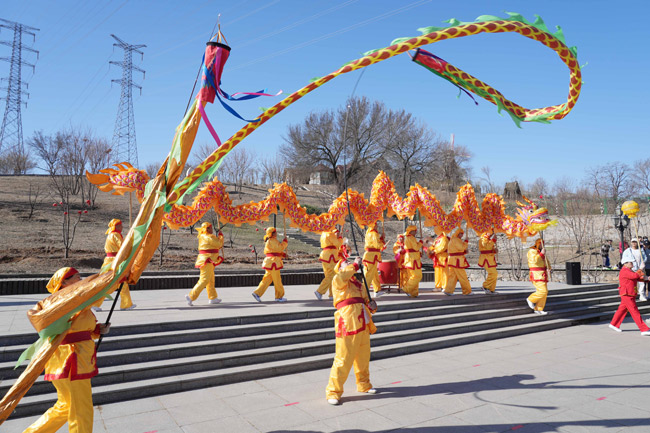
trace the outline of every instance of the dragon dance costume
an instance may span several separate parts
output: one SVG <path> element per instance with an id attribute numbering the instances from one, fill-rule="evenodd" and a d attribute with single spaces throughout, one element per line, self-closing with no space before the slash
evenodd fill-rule
<path id="1" fill-rule="evenodd" d="M 121 220 L 117 219 L 112 219 L 108 225 L 107 235 L 104 248 L 106 255 L 102 266 L 101 271 L 105 272 L 110 269 L 116 255 L 122 245 L 123 239 L 121 232 L 122 224 Z M 120 301 L 120 310 L 129 310 L 135 308 L 136 306 L 132 301 L 129 286 L 126 282 L 121 282 Z M 102 299 L 95 304 L 96 308 L 100 306 L 103 301 Z"/>
<path id="2" fill-rule="evenodd" d="M 316 297 L 320 300 L 325 293 L 329 292 L 328 296 L 332 298 L 332 281 L 335 275 L 334 269 L 339 259 L 340 250 L 343 244 L 343 240 L 340 236 L 338 230 L 336 230 L 321 233 L 320 242 L 322 250 L 320 254 L 319 259 L 323 267 L 324 277 L 315 293 Z"/>
<path id="3" fill-rule="evenodd" d="M 346 261 L 340 260 L 336 267 L 336 274 L 332 282 L 332 286 L 334 298 L 333 303 L 336 308 L 335 316 L 336 352 L 330 374 L 329 382 L 326 389 L 326 397 L 330 404 L 338 404 L 343 393 L 343 387 L 353 365 L 354 367 L 358 392 L 375 392 L 369 379 L 370 343 L 370 335 L 377 331 L 371 316 L 373 312 L 368 308 L 369 300 L 367 293 L 362 284 L 353 276 L 359 268 L 356 263 L 345 266 Z"/>
<path id="4" fill-rule="evenodd" d="M 203 289 L 207 289 L 207 292 L 210 303 L 215 304 L 220 302 L 215 286 L 214 268 L 223 262 L 223 258 L 220 254 L 220 250 L 224 247 L 224 235 L 220 232 L 216 236 L 212 231 L 212 224 L 208 222 L 204 222 L 198 230 L 198 246 L 199 252 L 194 267 L 200 269 L 200 276 L 197 283 L 186 297 L 186 299 L 189 305 L 198 298 Z"/>
<path id="5" fill-rule="evenodd" d="M 264 252 L 266 257 L 263 262 L 263 269 L 265 269 L 265 273 L 258 287 L 253 293 L 253 297 L 259 302 L 261 302 L 261 298 L 272 282 L 275 289 L 275 300 L 278 302 L 286 302 L 286 298 L 284 298 L 284 288 L 281 279 L 280 271 L 283 267 L 283 263 L 282 259 L 285 255 L 284 250 L 288 247 L 288 242 L 286 238 L 280 243 L 277 239 L 277 230 L 273 227 L 268 227 L 264 236 L 265 244 Z"/>
<path id="6" fill-rule="evenodd" d="M 478 265 L 486 270 L 487 274 L 486 278 L 482 286 L 486 292 L 495 293 L 498 275 L 496 257 L 497 250 L 496 249 L 496 236 L 491 232 L 485 232 L 480 236 L 478 245 L 480 254 L 478 262 Z"/>
<path id="7" fill-rule="evenodd" d="M 414 225 L 408 226 L 404 235 L 404 267 L 406 274 L 406 282 L 402 289 L 406 294 L 412 297 L 417 297 L 419 293 L 419 284 L 422 278 L 422 267 L 421 260 L 422 242 L 417 240 L 414 235 L 417 229 Z"/>
<path id="8" fill-rule="evenodd" d="M 67 422 L 70 433 L 91 433 L 93 428 L 93 406 L 92 399 L 91 378 L 97 375 L 95 344 L 92 340 L 99 337 L 99 326 L 94 315 L 90 309 L 84 309 L 72 318 L 71 327 L 63 341 L 56 350 L 45 366 L 45 380 L 52 382 L 57 392 L 57 401 L 54 406 L 45 412 L 40 418 L 23 432 L 28 433 L 44 433 L 55 432 Z M 52 276 L 47 285 L 47 289 L 50 293 L 54 293 L 71 283 L 80 280 L 78 272 L 75 268 L 64 267 L 60 269 Z"/>
<path id="9" fill-rule="evenodd" d="M 461 238 L 465 232 L 459 227 L 450 239 L 448 245 L 448 256 L 447 263 L 448 269 L 447 278 L 447 282 L 444 288 L 444 293 L 448 295 L 452 295 L 455 289 L 457 282 L 460 282 L 463 295 L 469 295 L 473 292 L 465 270 L 470 266 L 465 256 L 467 249 L 468 241 Z"/>
<path id="10" fill-rule="evenodd" d="M 536 290 L 536 291 L 527 298 L 528 305 L 536 312 L 540 312 L 540 314 L 545 314 L 544 309 L 548 293 L 547 283 L 548 279 L 547 269 L 545 256 L 541 251 L 543 248 L 543 243 L 541 239 L 537 239 L 534 245 L 530 247 L 527 256 L 528 264 L 530 273 L 529 278 Z"/>
<path id="11" fill-rule="evenodd" d="M 368 281 L 372 286 L 376 295 L 381 289 L 378 270 L 378 263 L 381 262 L 381 253 L 385 248 L 385 242 L 383 237 L 378 233 L 376 223 L 369 226 L 365 236 L 365 251 L 363 257 L 363 263 L 365 270 L 366 281 Z"/>
<path id="12" fill-rule="evenodd" d="M 448 256 L 447 248 L 448 249 L 449 238 L 443 231 L 435 240 L 433 244 L 429 249 L 429 254 L 432 259 L 434 267 L 435 285 L 435 289 L 443 289 L 445 288 L 448 276 L 448 270 L 447 266 Z"/>

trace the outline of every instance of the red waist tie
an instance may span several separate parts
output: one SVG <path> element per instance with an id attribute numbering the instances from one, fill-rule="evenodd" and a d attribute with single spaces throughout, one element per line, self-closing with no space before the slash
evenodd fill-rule
<path id="1" fill-rule="evenodd" d="M 333 246 L 328 246 L 321 248 L 324 250 L 337 249 L 337 247 Z"/>
<path id="2" fill-rule="evenodd" d="M 494 250 L 480 250 L 479 252 L 482 254 L 494 254 L 497 252 Z"/>
<path id="3" fill-rule="evenodd" d="M 460 256 L 465 254 L 465 252 L 460 252 L 456 253 L 448 253 L 449 256 Z"/>
<path id="4" fill-rule="evenodd" d="M 337 303 L 336 308 L 340 309 L 346 306 L 359 303 L 365 303 L 364 299 L 360 297 L 352 297 L 354 298 L 349 298 Z"/>
<path id="5" fill-rule="evenodd" d="M 284 257 L 284 253 L 265 253 L 266 257 Z"/>
<path id="6" fill-rule="evenodd" d="M 108 252 L 107 254 L 106 252 L 106 257 L 111 257 L 109 258 L 115 257 L 117 253 L 115 252 Z"/>
<path id="7" fill-rule="evenodd" d="M 547 268 L 545 267 L 532 267 L 528 269 L 531 271 L 546 271 Z"/>
<path id="8" fill-rule="evenodd" d="M 221 250 L 219 249 L 210 249 L 208 250 L 199 250 L 199 254 L 210 254 L 217 253 Z"/>
<path id="9" fill-rule="evenodd" d="M 376 248 L 365 248 L 365 251 L 370 252 L 381 252 L 381 250 Z"/>
<path id="10" fill-rule="evenodd" d="M 404 251 L 411 253 L 416 253 L 421 251 L 419 250 L 407 249 Z"/>
<path id="11" fill-rule="evenodd" d="M 91 340 L 92 340 L 91 332 L 89 331 L 78 331 L 80 332 L 68 333 L 61 343 L 62 344 L 70 344 L 82 341 Z"/>

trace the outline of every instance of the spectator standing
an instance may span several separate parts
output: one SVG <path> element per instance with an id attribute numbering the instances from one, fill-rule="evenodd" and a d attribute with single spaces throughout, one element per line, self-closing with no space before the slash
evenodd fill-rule
<path id="1" fill-rule="evenodd" d="M 601 253 L 603 264 L 602 263 L 603 268 L 610 268 L 610 261 L 609 254 L 612 247 L 612 240 L 608 240 L 604 241 L 601 247 Z"/>
<path id="2" fill-rule="evenodd" d="M 643 245 L 642 244 L 643 251 L 644 256 L 645 254 L 645 275 L 650 277 L 650 241 L 644 238 Z M 650 287 L 650 283 L 645 281 L 644 287 L 640 295 L 640 301 L 647 301 L 648 296 Z"/>

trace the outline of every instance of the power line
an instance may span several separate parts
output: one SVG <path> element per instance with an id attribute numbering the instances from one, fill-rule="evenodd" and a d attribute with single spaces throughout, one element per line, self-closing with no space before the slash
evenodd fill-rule
<path id="1" fill-rule="evenodd" d="M 12 52 L 11 57 L 0 57 L 0 59 L 10 63 L 10 69 L 8 78 L 2 80 L 7 80 L 7 96 L 1 99 L 5 99 L 6 103 L 4 115 L 0 132 L 0 151 L 4 145 L 5 150 L 16 150 L 20 152 L 24 152 L 23 143 L 23 138 L 21 105 L 27 103 L 23 101 L 23 96 L 29 97 L 28 93 L 22 89 L 24 83 L 26 88 L 29 84 L 22 81 L 22 65 L 29 66 L 35 69 L 35 65 L 27 62 L 23 60 L 22 55 L 23 50 L 36 53 L 38 59 L 39 52 L 27 46 L 22 43 L 23 34 L 32 35 L 35 42 L 35 32 L 40 30 L 17 22 L 0 19 L 0 28 L 5 28 L 13 30 L 13 42 L 0 41 L 0 44 L 12 47 Z"/>
<path id="2" fill-rule="evenodd" d="M 132 56 L 134 52 L 140 54 L 143 58 L 143 52 L 139 49 L 147 46 L 143 44 L 135 45 L 129 44 L 119 38 L 113 34 L 110 35 L 118 42 L 112 45 L 124 49 L 124 59 L 122 62 L 110 61 L 110 64 L 122 67 L 122 78 L 119 80 L 115 79 L 110 81 L 121 84 L 121 94 L 115 126 L 112 147 L 113 162 L 120 162 L 127 161 L 138 167 L 138 157 L 133 109 L 132 89 L 135 87 L 141 91 L 143 87 L 133 82 L 132 77 L 133 70 L 143 73 L 144 79 L 145 70 L 133 65 Z"/>

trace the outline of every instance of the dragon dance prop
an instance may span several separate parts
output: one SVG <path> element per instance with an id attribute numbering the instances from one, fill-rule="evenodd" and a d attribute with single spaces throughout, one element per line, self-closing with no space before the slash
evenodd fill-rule
<path id="1" fill-rule="evenodd" d="M 360 226 L 371 225 L 384 218 L 383 213 L 387 212 L 388 217 L 395 215 L 400 219 L 413 217 L 418 211 L 425 219 L 425 225 L 448 234 L 464 220 L 478 233 L 491 230 L 524 240 L 552 224 L 545 208 L 540 208 L 533 202 L 525 198 L 527 204 L 518 203 L 521 207 L 516 218 L 506 215 L 502 198 L 494 193 L 486 194 L 480 208 L 472 186 L 468 184 L 460 188 L 452 210 L 446 214 L 437 198 L 426 188 L 419 185 L 412 186 L 403 200 L 395 191 L 394 185 L 386 173 L 380 171 L 372 185 L 370 200 L 365 199 L 363 194 L 352 190 L 348 191 L 351 212 Z M 173 229 L 195 225 L 209 209 L 214 209 L 223 222 L 238 226 L 268 220 L 270 215 L 280 211 L 289 218 L 291 226 L 306 231 L 319 233 L 333 230 L 337 224 L 343 224 L 347 215 L 347 204 L 345 192 L 336 198 L 327 211 L 319 215 L 310 214 L 301 206 L 293 189 L 285 183 L 275 185 L 266 198 L 258 202 L 234 206 L 225 186 L 217 178 L 203 186 L 191 206 L 173 205 L 163 218 L 164 223 Z M 134 190 L 138 198 L 142 197 L 148 178 L 144 171 L 136 169 L 127 163 L 116 164 L 117 169 L 105 169 L 99 174 L 88 174 L 89 179 L 103 191 L 119 194 Z"/>
<path id="2" fill-rule="evenodd" d="M 451 82 L 507 110 L 516 122 L 538 121 L 543 122 L 561 119 L 571 111 L 578 99 L 581 87 L 581 75 L 575 48 L 567 47 L 561 30 L 551 33 L 539 17 L 532 23 L 517 14 L 509 14 L 508 19 L 485 15 L 469 23 L 451 20 L 448 27 L 429 27 L 420 29 L 422 35 L 394 40 L 390 46 L 365 53 L 362 57 L 346 64 L 330 74 L 314 80 L 265 111 L 257 118 L 247 124 L 222 144 L 206 118 L 205 105 L 210 101 L 202 90 L 189 109 L 177 129 L 169 155 L 154 178 L 146 183 L 142 191 L 137 190 L 141 200 L 140 211 L 128 233 L 109 271 L 89 277 L 40 302 L 28 315 L 41 338 L 23 354 L 20 361 L 31 357 L 30 364 L 0 402 L 0 424 L 6 419 L 43 369 L 45 364 L 69 329 L 71 318 L 78 312 L 115 290 L 122 280 L 134 285 L 150 260 L 158 244 L 163 217 L 183 210 L 182 201 L 185 196 L 213 178 L 221 161 L 237 144 L 270 119 L 301 98 L 339 76 L 377 63 L 426 45 L 449 39 L 487 33 L 513 32 L 537 41 L 554 50 L 570 70 L 569 94 L 566 102 L 558 105 L 529 110 L 512 103 L 493 88 L 446 62 L 438 73 Z M 365 202 L 362 194 L 350 194 L 350 203 L 359 222 L 364 224 L 380 217 L 381 209 L 388 209 L 398 215 L 408 215 L 418 207 L 426 214 L 428 208 L 427 224 L 439 224 L 444 230 L 458 223 L 463 216 L 477 231 L 496 221 L 486 207 L 478 213 L 467 211 L 477 205 L 470 188 L 462 189 L 452 212 L 447 215 L 437 212 L 436 201 L 420 187 L 413 187 L 405 200 L 399 204 L 387 191 L 389 184 L 380 182 L 375 204 Z M 293 225 L 315 224 L 314 229 L 333 225 L 342 218 L 344 205 L 337 199 L 327 216 L 315 220 L 304 216 L 296 200 L 291 208 L 292 198 L 287 186 L 279 185 L 277 194 L 284 198 L 275 200 L 289 214 Z M 217 149 L 179 183 L 179 179 L 193 143 L 202 118 L 219 145 Z M 229 49 L 215 44 L 213 56 L 206 55 L 202 89 L 210 88 L 221 97 L 230 100 L 237 100 L 220 89 L 220 79 Z M 504 218 L 500 230 L 523 238 L 533 233 L 519 226 L 525 222 Z M 224 194 L 219 202 L 218 212 L 227 223 L 240 217 L 226 212 L 233 209 Z M 216 196 L 223 187 L 213 183 L 205 186 L 213 185 Z M 183 222 L 181 215 L 166 219 L 177 219 L 179 227 Z M 259 214 L 268 216 L 270 210 L 260 209 Z M 242 211 L 254 210 L 253 204 Z M 247 94 L 239 100 L 256 95 Z M 396 201 L 389 206 L 391 198 Z"/>

